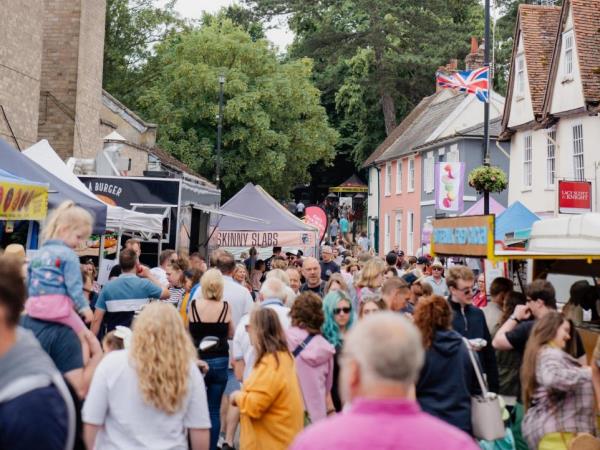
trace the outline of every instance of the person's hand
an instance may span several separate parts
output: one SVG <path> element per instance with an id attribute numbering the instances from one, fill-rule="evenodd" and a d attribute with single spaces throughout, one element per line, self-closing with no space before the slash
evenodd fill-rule
<path id="1" fill-rule="evenodd" d="M 201 372 L 201 373 L 206 374 L 209 370 L 209 365 L 205 361 L 198 359 L 196 362 L 196 363 L 199 368 Z"/>
<path id="2" fill-rule="evenodd" d="M 531 311 L 527 305 L 517 305 L 514 310 L 513 315 L 515 317 L 520 321 L 526 320 L 530 318 L 531 316 Z"/>
<path id="3" fill-rule="evenodd" d="M 85 309 L 82 313 L 85 323 L 91 323 L 93 319 L 93 313 L 91 309 L 89 308 L 87 309 Z"/>
<path id="4" fill-rule="evenodd" d="M 149 278 L 151 275 L 150 269 L 149 267 L 144 265 L 138 264 L 136 271 L 137 275 L 140 277 L 145 278 Z"/>
<path id="5" fill-rule="evenodd" d="M 230 394 L 230 401 L 232 406 L 238 407 L 238 402 L 237 404 L 238 398 L 241 393 L 238 389 Z"/>
<path id="6" fill-rule="evenodd" d="M 94 357 L 103 353 L 103 351 L 100 343 L 96 336 L 90 331 L 86 330 L 84 334 L 84 339 L 88 345 L 90 354 L 89 357 L 90 360 L 94 358 Z"/>

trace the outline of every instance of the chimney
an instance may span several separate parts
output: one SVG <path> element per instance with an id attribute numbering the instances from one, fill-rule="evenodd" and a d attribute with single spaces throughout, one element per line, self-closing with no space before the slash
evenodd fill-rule
<path id="1" fill-rule="evenodd" d="M 476 37 L 472 35 L 471 40 L 471 47 L 470 52 L 465 58 L 465 66 L 466 70 L 473 70 L 477 68 L 483 67 L 484 63 L 484 49 L 483 40 L 481 45 L 478 45 L 478 41 Z"/>

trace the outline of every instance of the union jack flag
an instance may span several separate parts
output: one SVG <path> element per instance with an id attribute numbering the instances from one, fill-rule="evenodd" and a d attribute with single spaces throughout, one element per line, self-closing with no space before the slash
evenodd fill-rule
<path id="1" fill-rule="evenodd" d="M 436 73 L 436 81 L 437 85 L 443 88 L 449 88 L 476 95 L 479 100 L 483 102 L 487 102 L 489 97 L 489 67 L 484 67 L 469 71 L 457 71 L 451 74 L 447 73 L 439 72 Z"/>

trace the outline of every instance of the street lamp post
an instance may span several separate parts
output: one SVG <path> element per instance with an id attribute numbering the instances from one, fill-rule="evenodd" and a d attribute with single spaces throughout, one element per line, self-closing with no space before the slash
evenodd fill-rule
<path id="1" fill-rule="evenodd" d="M 216 174 L 215 178 L 217 187 L 220 187 L 220 180 L 221 158 L 221 145 L 222 129 L 223 107 L 223 91 L 225 80 L 225 76 L 221 74 L 218 79 L 220 87 L 219 96 L 219 112 L 217 117 L 218 121 L 217 134 L 216 169 Z"/>
<path id="2" fill-rule="evenodd" d="M 484 166 L 490 166 L 489 143 L 489 109 L 492 91 L 491 86 L 492 79 L 491 76 L 492 72 L 490 66 L 490 0 L 485 0 L 484 33 L 484 66 L 488 68 L 488 95 L 487 100 L 484 104 L 484 143 L 483 141 L 484 158 L 483 162 Z M 484 214 L 489 214 L 489 201 L 490 193 L 486 190 L 484 193 Z"/>

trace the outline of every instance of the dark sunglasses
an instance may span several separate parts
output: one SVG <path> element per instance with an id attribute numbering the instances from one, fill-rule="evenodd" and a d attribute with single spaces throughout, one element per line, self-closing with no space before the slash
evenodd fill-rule
<path id="1" fill-rule="evenodd" d="M 333 310 L 334 314 L 334 315 L 338 315 L 342 313 L 349 314 L 351 311 L 351 307 L 344 307 L 340 308 L 336 308 Z"/>
<path id="2" fill-rule="evenodd" d="M 432 271 L 443 271 L 443 268 L 438 267 L 434 267 L 433 266 Z"/>
<path id="3" fill-rule="evenodd" d="M 472 287 L 466 287 L 468 288 L 460 289 L 456 289 L 466 295 L 470 293 L 474 292 L 475 289 Z"/>

